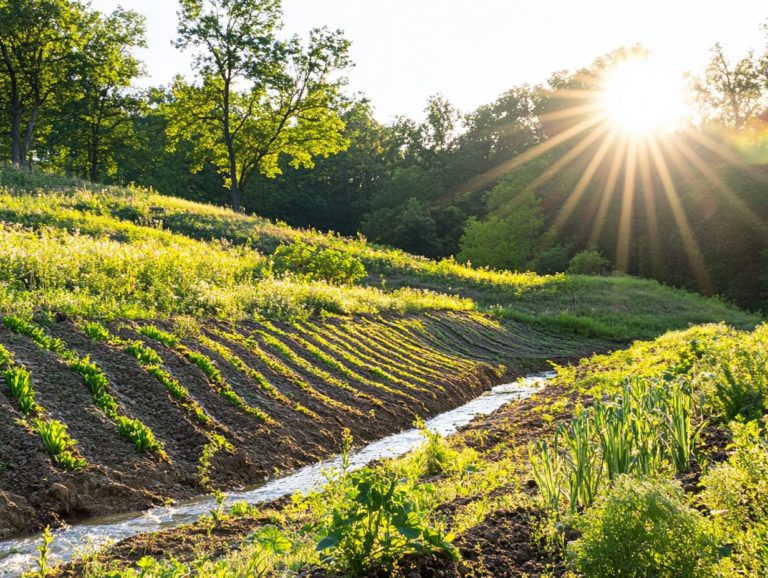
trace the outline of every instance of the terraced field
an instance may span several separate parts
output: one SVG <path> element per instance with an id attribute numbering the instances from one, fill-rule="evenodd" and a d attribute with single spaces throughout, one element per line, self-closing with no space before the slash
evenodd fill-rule
<path id="1" fill-rule="evenodd" d="M 560 338 L 516 324 L 501 325 L 474 313 L 436 313 L 427 315 L 331 317 L 292 324 L 262 321 L 188 323 L 153 322 L 85 323 L 63 318 L 45 327 L 8 316 L 0 330 L 0 343 L 7 354 L 6 381 L 18 370 L 27 374 L 34 407 L 27 410 L 7 389 L 0 398 L 0 484 L 3 507 L 0 527 L 3 537 L 59 520 L 75 520 L 109 512 L 140 509 L 173 498 L 189 497 L 213 488 L 253 484 L 271 475 L 317 459 L 335 450 L 343 428 L 349 428 L 357 440 L 371 440 L 409 426 L 417 416 L 428 416 L 467 401 L 499 381 L 553 357 L 573 357 L 598 346 L 575 338 Z M 46 448 L 36 423 L 60 423 L 69 433 L 72 464 Z M 143 445 L 135 433 L 140 428 L 154 443 Z M 138 422 L 131 430 L 120 426 L 127 420 Z"/>

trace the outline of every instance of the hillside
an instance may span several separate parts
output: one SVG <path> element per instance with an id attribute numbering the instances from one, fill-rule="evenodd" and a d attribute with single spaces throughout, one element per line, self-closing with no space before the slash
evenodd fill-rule
<path id="1" fill-rule="evenodd" d="M 137 189 L 87 186 L 62 178 L 2 170 L 0 200 L 0 362 L 4 375 L 0 410 L 0 537 L 105 513 L 138 509 L 211 490 L 250 484 L 336 451 L 343 427 L 364 442 L 409 426 L 414 420 L 454 407 L 492 386 L 557 359 L 568 360 L 627 341 L 702 322 L 723 321 L 740 328 L 752 328 L 760 319 L 719 302 L 635 278 L 546 276 L 474 269 L 449 261 L 436 262 L 351 239 L 296 229 L 255 217 Z M 312 279 L 298 270 L 279 275 L 272 255 L 279 246 L 300 243 L 336 250 L 332 258 L 362 263 L 366 274 L 356 286 Z"/>

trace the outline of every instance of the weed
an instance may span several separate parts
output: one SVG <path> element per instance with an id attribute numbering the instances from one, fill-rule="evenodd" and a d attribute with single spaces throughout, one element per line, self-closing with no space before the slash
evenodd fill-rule
<path id="1" fill-rule="evenodd" d="M 34 423 L 34 428 L 42 440 L 45 447 L 52 457 L 54 462 L 60 465 L 65 469 L 70 470 L 78 470 L 86 466 L 86 461 L 77 454 L 75 443 L 70 437 L 64 424 L 55 420 L 47 420 L 37 419 Z"/>
<path id="2" fill-rule="evenodd" d="M 39 409 L 35 401 L 35 393 L 32 386 L 30 372 L 23 368 L 18 366 L 13 366 L 3 372 L 3 376 L 11 394 L 17 402 L 22 412 L 25 416 L 38 412 Z"/>

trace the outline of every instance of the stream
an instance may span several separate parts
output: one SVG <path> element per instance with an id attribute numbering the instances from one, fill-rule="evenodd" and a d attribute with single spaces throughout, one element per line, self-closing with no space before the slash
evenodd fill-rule
<path id="1" fill-rule="evenodd" d="M 141 533 L 154 532 L 190 523 L 216 508 L 213 496 L 205 495 L 192 500 L 165 507 L 158 507 L 142 512 L 134 512 L 91 519 L 79 524 L 62 528 L 54 532 L 54 540 L 50 547 L 48 561 L 52 564 L 68 561 L 82 553 Z M 545 373 L 528 376 L 514 383 L 497 386 L 464 405 L 431 418 L 425 423 L 430 430 L 445 435 L 454 433 L 477 416 L 489 414 L 509 402 L 526 398 L 535 393 L 554 373 Z M 226 502 L 244 501 L 250 503 L 260 503 L 298 492 L 305 493 L 319 487 L 325 480 L 324 472 L 341 465 L 341 456 L 337 456 L 299 469 L 292 473 L 257 486 L 227 493 Z M 354 452 L 350 457 L 351 468 L 360 468 L 375 460 L 400 456 L 418 447 L 423 441 L 418 429 L 409 429 L 373 442 Z M 20 576 L 24 572 L 35 569 L 37 549 L 42 540 L 39 536 L 0 541 L 0 577 Z"/>

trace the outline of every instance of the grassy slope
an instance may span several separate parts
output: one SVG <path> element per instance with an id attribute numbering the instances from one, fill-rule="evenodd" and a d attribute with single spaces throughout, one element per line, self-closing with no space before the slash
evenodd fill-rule
<path id="1" fill-rule="evenodd" d="M 753 327 L 760 319 L 716 300 L 631 277 L 540 276 L 530 273 L 498 272 L 463 266 L 451 260 L 435 261 L 351 239 L 304 230 L 215 207 L 135 189 L 88 187 L 58 177 L 26 175 L 7 169 L 0 172 L 0 220 L 28 227 L 3 226 L 0 242 L 6 257 L 0 261 L 1 308 L 31 311 L 40 307 L 99 317 L 149 317 L 179 313 L 230 319 L 262 315 L 274 318 L 293 318 L 322 310 L 338 313 L 373 313 L 386 311 L 457 310 L 479 309 L 497 316 L 597 337 L 627 341 L 702 322 L 723 321 L 740 328 Z M 265 275 L 269 263 L 264 257 L 280 245 L 298 240 L 338 248 L 363 261 L 370 275 L 363 287 L 341 289 L 321 284 L 272 279 Z"/>

